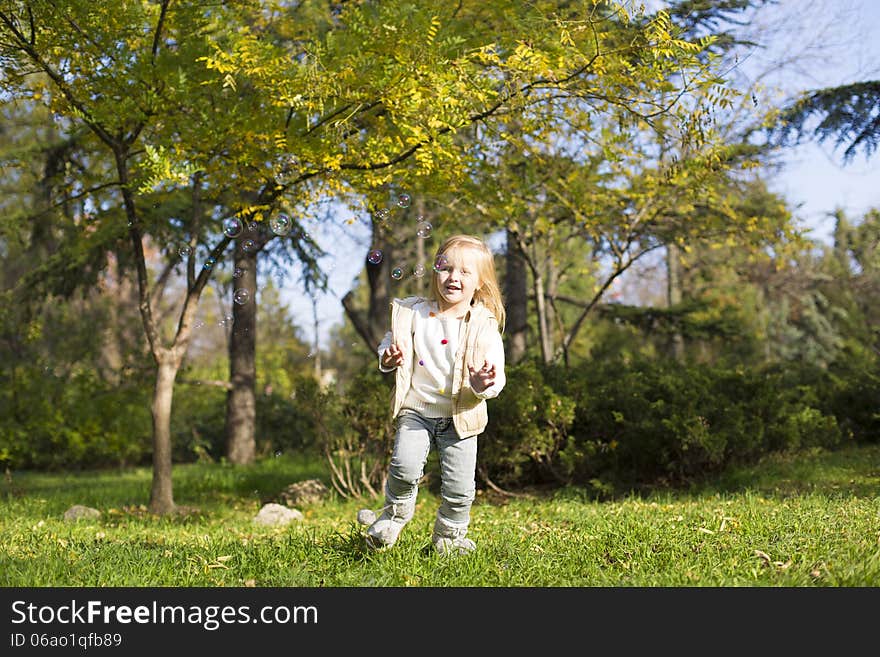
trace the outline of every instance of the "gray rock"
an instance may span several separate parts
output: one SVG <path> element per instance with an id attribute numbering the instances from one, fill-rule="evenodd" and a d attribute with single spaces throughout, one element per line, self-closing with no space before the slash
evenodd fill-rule
<path id="1" fill-rule="evenodd" d="M 82 505 L 74 505 L 64 512 L 63 517 L 64 521 L 77 521 L 83 519 L 97 519 L 101 517 L 101 512 L 96 509 Z"/>
<path id="2" fill-rule="evenodd" d="M 329 489 L 320 481 L 316 479 L 310 479 L 291 484 L 279 494 L 278 499 L 279 503 L 292 507 L 314 504 L 323 501 L 329 494 Z"/>
<path id="3" fill-rule="evenodd" d="M 253 520 L 253 523 L 270 526 L 281 526 L 286 525 L 294 521 L 301 521 L 304 517 L 302 513 L 295 509 L 291 509 L 276 503 L 268 503 L 263 506 Z"/>

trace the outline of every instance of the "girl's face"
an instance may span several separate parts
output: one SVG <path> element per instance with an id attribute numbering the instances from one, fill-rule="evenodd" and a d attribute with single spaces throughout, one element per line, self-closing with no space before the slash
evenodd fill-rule
<path id="1" fill-rule="evenodd" d="M 439 303 L 441 311 L 452 310 L 465 312 L 470 305 L 475 292 L 481 283 L 478 271 L 478 254 L 471 248 L 462 248 L 438 257 L 436 280 L 439 293 Z"/>

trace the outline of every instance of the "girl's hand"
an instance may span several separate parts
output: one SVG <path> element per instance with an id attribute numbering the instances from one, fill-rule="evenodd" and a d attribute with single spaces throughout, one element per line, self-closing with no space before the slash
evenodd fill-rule
<path id="1" fill-rule="evenodd" d="M 494 384 L 496 373 L 495 365 L 490 365 L 484 360 L 483 366 L 478 370 L 468 364 L 469 375 L 471 388 L 477 393 L 481 393 Z"/>
<path id="2" fill-rule="evenodd" d="M 404 359 L 402 350 L 395 344 L 391 344 L 385 351 L 382 356 L 381 361 L 383 368 L 387 369 L 396 368 L 403 364 Z"/>

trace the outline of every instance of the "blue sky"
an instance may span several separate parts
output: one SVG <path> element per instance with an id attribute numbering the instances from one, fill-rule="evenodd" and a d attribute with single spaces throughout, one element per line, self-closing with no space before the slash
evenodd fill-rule
<path id="1" fill-rule="evenodd" d="M 766 22 L 773 23 L 777 18 L 783 30 L 769 52 L 756 54 L 746 65 L 763 71 L 774 58 L 787 57 L 786 67 L 767 79 L 785 93 L 834 86 L 864 80 L 880 80 L 880 0 L 781 0 Z M 841 150 L 827 141 L 825 144 L 807 143 L 785 152 L 781 173 L 770 180 L 771 188 L 788 200 L 796 215 L 816 239 L 827 240 L 833 225 L 827 215 L 840 206 L 851 219 L 859 219 L 870 207 L 880 207 L 880 152 L 870 158 L 858 157 L 844 166 Z"/>
<path id="2" fill-rule="evenodd" d="M 861 80 L 880 79 L 880 0 L 780 0 L 772 9 L 761 11 L 748 29 L 755 31 L 758 42 L 771 44 L 768 48 L 746 52 L 738 68 L 739 84 L 759 84 L 767 98 L 781 98 L 803 90 L 834 86 Z M 798 221 L 815 240 L 827 241 L 833 226 L 828 214 L 841 207 L 851 219 L 860 219 L 869 208 L 880 207 L 880 152 L 868 159 L 859 157 L 844 166 L 842 155 L 832 143 L 820 144 L 809 142 L 784 152 L 779 173 L 767 179 L 771 188 L 787 200 Z M 350 289 L 362 266 L 369 247 L 369 234 L 358 221 L 342 230 L 325 229 L 315 235 L 329 253 L 323 264 L 329 275 L 330 291 L 318 300 L 318 318 L 321 333 L 325 334 L 344 317 L 340 299 Z M 312 305 L 292 274 L 283 284 L 283 296 L 308 340 L 312 339 Z"/>

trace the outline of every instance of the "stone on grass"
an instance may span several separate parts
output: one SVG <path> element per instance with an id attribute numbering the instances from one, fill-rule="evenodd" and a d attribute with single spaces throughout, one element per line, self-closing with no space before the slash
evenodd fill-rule
<path id="1" fill-rule="evenodd" d="M 301 521 L 304 517 L 302 513 L 295 509 L 291 509 L 276 503 L 268 503 L 263 506 L 253 520 L 254 523 L 263 525 L 274 526 L 286 525 L 294 521 Z"/>
<path id="2" fill-rule="evenodd" d="M 313 504 L 320 502 L 326 498 L 329 493 L 329 489 L 318 479 L 310 479 L 291 484 L 280 493 L 278 499 L 279 503 L 283 504 L 289 507 L 294 507 Z"/>
<path id="3" fill-rule="evenodd" d="M 70 507 L 63 515 L 63 519 L 66 521 L 77 521 L 83 519 L 91 520 L 92 519 L 97 519 L 101 517 L 101 512 L 96 509 L 82 505 L 77 504 Z"/>

